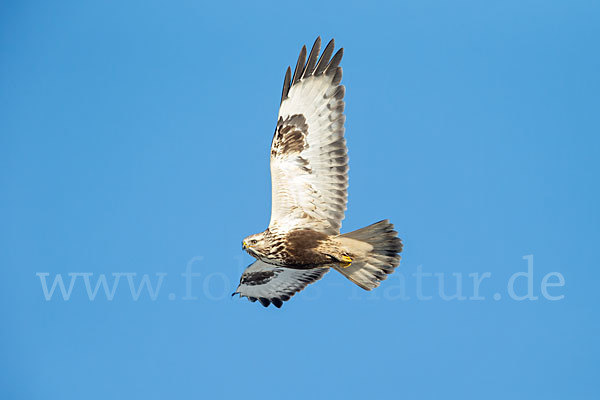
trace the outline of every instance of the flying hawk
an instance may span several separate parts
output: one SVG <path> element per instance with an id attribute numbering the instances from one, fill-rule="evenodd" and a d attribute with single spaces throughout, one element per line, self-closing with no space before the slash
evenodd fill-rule
<path id="1" fill-rule="evenodd" d="M 320 36 L 315 42 L 307 59 L 306 45 L 302 47 L 293 76 L 289 67 L 285 75 L 278 120 L 271 146 L 270 161 L 272 184 L 272 207 L 270 223 L 265 231 L 245 238 L 241 247 L 258 260 L 244 271 L 235 294 L 246 297 L 253 302 L 258 300 L 265 308 L 271 303 L 278 307 L 309 284 L 321 279 L 332 267 L 366 291 L 376 287 L 399 265 L 402 243 L 390 221 L 384 220 L 347 234 L 340 234 L 341 223 L 346 209 L 348 180 L 348 161 L 346 143 L 344 137 L 344 101 L 345 87 L 341 85 L 342 69 L 339 65 L 343 54 L 342 48 L 333 57 L 334 39 L 330 41 L 319 58 L 321 43 Z"/>

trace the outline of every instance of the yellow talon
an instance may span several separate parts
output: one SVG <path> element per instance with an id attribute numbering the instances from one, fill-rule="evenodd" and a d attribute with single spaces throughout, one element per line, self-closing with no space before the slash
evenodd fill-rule
<path id="1" fill-rule="evenodd" d="M 352 259 L 351 257 L 344 255 L 342 257 L 342 261 L 341 266 L 342 268 L 346 268 L 350 266 L 351 265 L 353 260 Z"/>

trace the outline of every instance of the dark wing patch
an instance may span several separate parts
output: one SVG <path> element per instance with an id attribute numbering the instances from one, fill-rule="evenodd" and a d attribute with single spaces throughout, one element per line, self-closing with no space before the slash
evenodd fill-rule
<path id="1" fill-rule="evenodd" d="M 252 286 L 255 285 L 260 285 L 268 283 L 272 279 L 277 275 L 275 274 L 281 272 L 275 269 L 271 271 L 262 271 L 254 272 L 243 274 L 240 280 L 240 284 L 244 284 Z"/>
<path id="2" fill-rule="evenodd" d="M 321 279 L 329 269 L 328 267 L 321 267 L 304 270 L 281 267 L 265 263 L 259 260 L 257 260 L 246 269 L 242 275 L 239 286 L 233 294 L 238 294 L 247 298 L 252 302 L 259 301 L 265 308 L 272 304 L 279 309 L 284 303 L 283 302 L 287 301 L 298 292 L 302 290 L 309 284 Z"/>
<path id="3" fill-rule="evenodd" d="M 305 117 L 299 113 L 288 117 L 286 119 L 280 118 L 277 125 L 271 147 L 271 158 L 282 157 L 295 153 L 300 153 L 309 147 L 305 137 L 308 133 L 308 128 Z"/>

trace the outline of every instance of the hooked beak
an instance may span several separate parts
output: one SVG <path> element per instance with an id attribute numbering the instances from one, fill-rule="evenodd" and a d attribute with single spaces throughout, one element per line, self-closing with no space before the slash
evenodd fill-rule
<path id="1" fill-rule="evenodd" d="M 246 242 L 244 241 L 243 240 L 242 246 L 242 250 L 246 250 L 248 247 Z"/>

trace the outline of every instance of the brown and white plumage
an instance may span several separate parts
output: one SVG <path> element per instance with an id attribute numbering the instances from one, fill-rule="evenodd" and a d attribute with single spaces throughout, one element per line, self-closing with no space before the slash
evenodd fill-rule
<path id="1" fill-rule="evenodd" d="M 348 162 L 346 144 L 344 137 L 344 100 L 345 88 L 341 85 L 342 69 L 339 65 L 343 54 L 342 48 L 330 59 L 334 46 L 334 40 L 330 42 L 317 62 L 321 41 L 318 37 L 305 64 L 306 46 L 302 50 L 292 78 L 288 67 L 285 79 L 277 125 L 271 148 L 272 208 L 269 229 L 285 231 L 300 227 L 309 228 L 331 235 L 339 233 L 347 201 L 348 173 Z"/>
<path id="2" fill-rule="evenodd" d="M 246 269 L 235 293 L 267 306 L 272 303 L 278 307 L 295 293 L 320 278 L 332 267 L 364 289 L 370 290 L 379 285 L 399 264 L 402 245 L 392 225 L 386 220 L 348 234 L 340 235 L 340 229 L 347 203 L 348 169 L 347 147 L 344 137 L 344 86 L 340 84 L 343 70 L 339 65 L 343 55 L 343 48 L 334 54 L 334 40 L 330 41 L 319 58 L 321 39 L 317 38 L 308 57 L 305 45 L 301 50 L 293 76 L 289 67 L 285 76 L 278 119 L 271 147 L 272 208 L 269 226 L 264 232 L 247 237 L 243 243 L 244 249 L 259 260 Z"/>

